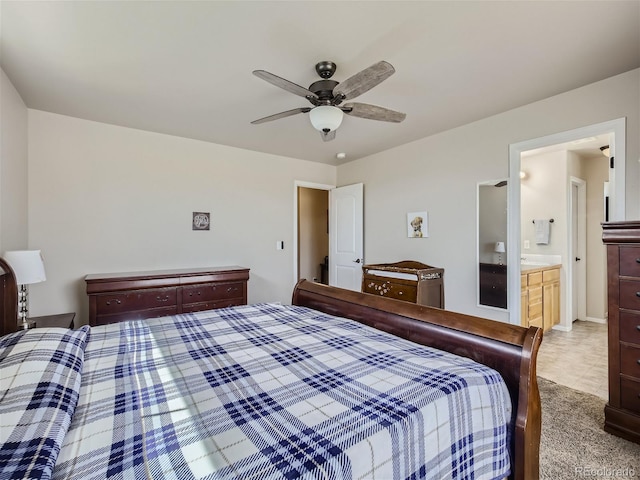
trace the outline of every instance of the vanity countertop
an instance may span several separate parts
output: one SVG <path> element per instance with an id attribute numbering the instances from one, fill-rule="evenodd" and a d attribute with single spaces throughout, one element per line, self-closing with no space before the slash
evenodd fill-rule
<path id="1" fill-rule="evenodd" d="M 533 265 L 521 264 L 521 273 L 531 273 L 539 270 L 540 271 L 561 268 L 561 264 L 535 265 Z"/>

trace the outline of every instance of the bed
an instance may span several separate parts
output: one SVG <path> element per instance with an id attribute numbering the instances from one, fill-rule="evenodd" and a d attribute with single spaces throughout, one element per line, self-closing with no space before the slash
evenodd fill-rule
<path id="1" fill-rule="evenodd" d="M 294 288 L 291 305 L 266 303 L 74 330 L 42 329 L 11 333 L 0 338 L 3 396 L 0 405 L 4 443 L 0 452 L 0 478 L 383 478 L 537 478 L 540 434 L 540 403 L 535 374 L 535 361 L 542 334 L 540 328 L 523 328 L 304 281 Z"/>

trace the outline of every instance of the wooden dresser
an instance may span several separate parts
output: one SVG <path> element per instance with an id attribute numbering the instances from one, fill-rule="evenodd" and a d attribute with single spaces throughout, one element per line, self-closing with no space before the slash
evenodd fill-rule
<path id="1" fill-rule="evenodd" d="M 479 263 L 480 304 L 490 306 L 507 309 L 507 266 L 503 265 L 487 263 Z"/>
<path id="2" fill-rule="evenodd" d="M 534 326 L 542 328 L 545 332 L 560 322 L 560 265 L 528 267 L 521 267 L 521 325 L 525 327 Z"/>
<path id="3" fill-rule="evenodd" d="M 612 222 L 603 224 L 603 239 L 607 249 L 608 319 L 609 380 L 609 401 L 605 408 L 605 431 L 640 444 L 640 220 L 631 222 Z"/>
<path id="4" fill-rule="evenodd" d="M 388 297 L 408 302 L 440 308 L 444 309 L 444 288 L 443 283 L 444 269 L 434 267 L 415 261 L 402 261 L 397 263 L 375 264 L 363 265 L 362 292 L 377 295 Z"/>
<path id="5" fill-rule="evenodd" d="M 98 274 L 90 274 L 85 277 L 87 292 L 89 299 L 89 325 L 94 326 L 123 321 L 156 317 L 247 304 L 247 284 L 250 269 L 236 266 L 206 268 L 165 270 L 141 272 Z"/>

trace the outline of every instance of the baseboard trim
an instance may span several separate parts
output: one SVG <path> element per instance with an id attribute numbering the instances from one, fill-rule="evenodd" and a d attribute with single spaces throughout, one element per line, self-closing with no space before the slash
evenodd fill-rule
<path id="1" fill-rule="evenodd" d="M 606 324 L 607 322 L 607 320 L 605 319 L 593 317 L 587 317 L 583 320 L 586 321 L 601 324 Z"/>
<path id="2" fill-rule="evenodd" d="M 558 324 L 554 326 L 553 325 L 553 330 L 557 330 L 565 332 L 569 332 L 573 329 L 571 327 L 567 327 L 563 325 L 559 324 Z"/>

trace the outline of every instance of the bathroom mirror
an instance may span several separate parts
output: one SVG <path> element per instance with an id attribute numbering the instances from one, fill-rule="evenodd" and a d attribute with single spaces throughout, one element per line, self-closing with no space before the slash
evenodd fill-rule
<path id="1" fill-rule="evenodd" d="M 507 210 L 508 188 L 507 178 L 506 179 L 478 183 L 477 200 L 478 216 L 477 220 L 478 272 L 478 305 L 503 309 L 507 309 L 507 232 L 508 214 Z"/>

